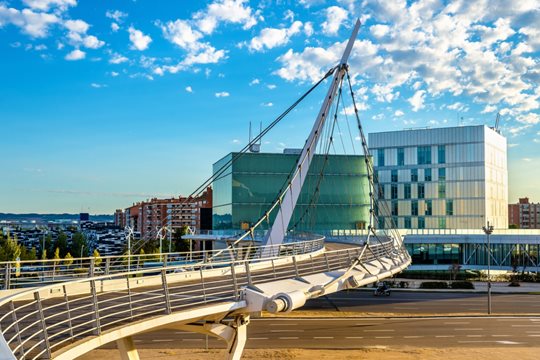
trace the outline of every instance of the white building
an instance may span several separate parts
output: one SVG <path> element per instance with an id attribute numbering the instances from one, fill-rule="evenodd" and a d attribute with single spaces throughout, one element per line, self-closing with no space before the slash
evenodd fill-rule
<path id="1" fill-rule="evenodd" d="M 497 229 L 508 229 L 508 207 L 507 145 L 506 139 L 496 131 L 483 125 L 429 129 L 419 129 L 373 133 L 369 134 L 369 147 L 374 159 L 375 174 L 383 190 L 379 196 L 388 208 L 387 212 L 379 211 L 379 227 L 388 226 L 390 221 L 395 221 L 398 228 L 421 229 L 480 229 L 488 221 Z M 392 214 L 386 217 L 382 214 Z"/>

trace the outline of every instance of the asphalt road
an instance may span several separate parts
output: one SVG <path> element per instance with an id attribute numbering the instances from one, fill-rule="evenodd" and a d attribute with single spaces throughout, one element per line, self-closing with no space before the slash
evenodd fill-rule
<path id="1" fill-rule="evenodd" d="M 248 327 L 248 337 L 247 348 L 268 348 L 349 349 L 371 347 L 397 347 L 401 346 L 428 347 L 510 347 L 514 346 L 527 347 L 540 347 L 540 317 L 530 318 L 491 318 L 456 317 L 452 318 L 440 318 L 374 319 L 359 318 L 337 319 L 333 318 L 325 319 L 285 319 L 269 318 L 252 320 Z M 205 335 L 203 335 L 170 329 L 139 335 L 134 338 L 137 348 L 205 348 Z M 210 348 L 223 348 L 226 344 L 209 336 L 208 344 Z"/>
<path id="2" fill-rule="evenodd" d="M 321 310 L 386 313 L 407 314 L 407 313 L 422 314 L 478 313 L 487 312 L 487 295 L 479 293 L 457 293 L 402 292 L 393 291 L 389 297 L 384 296 L 374 297 L 372 291 L 354 290 L 352 291 L 344 291 L 308 301 L 302 310 Z M 511 314 L 540 314 L 540 295 L 518 294 L 492 294 L 492 313 Z"/>

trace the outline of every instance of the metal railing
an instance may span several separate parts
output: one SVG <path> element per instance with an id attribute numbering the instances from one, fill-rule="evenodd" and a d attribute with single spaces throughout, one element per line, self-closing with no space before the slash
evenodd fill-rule
<path id="1" fill-rule="evenodd" d="M 369 252 L 360 247 L 320 253 L 315 256 L 306 252 L 300 255 L 292 253 L 285 257 L 266 258 L 262 260 L 256 258 L 190 265 L 169 266 L 158 269 L 150 269 L 106 275 L 57 284 L 23 291 L 0 301 L 0 329 L 4 339 L 0 338 L 0 354 L 7 349 L 18 359 L 51 358 L 56 351 L 76 341 L 124 326 L 132 322 L 194 309 L 200 306 L 231 302 L 240 303 L 243 299 L 243 288 L 248 285 L 297 277 L 348 268 L 360 255 L 363 264 L 389 255 L 399 257 L 404 249 L 391 241 L 369 246 Z"/>
<path id="2" fill-rule="evenodd" d="M 123 255 L 61 259 L 34 260 L 24 261 L 0 262 L 0 289 L 6 290 L 18 288 L 40 286 L 68 281 L 76 279 L 127 272 L 137 271 L 150 268 L 154 269 L 172 266 L 191 265 L 208 262 L 216 263 L 239 260 L 259 259 L 262 255 L 262 246 L 246 241 L 233 249 L 222 249 L 202 251 L 155 254 Z M 317 235 L 288 237 L 288 242 L 271 247 L 281 256 L 298 255 L 319 250 L 324 247 L 324 237 Z"/>

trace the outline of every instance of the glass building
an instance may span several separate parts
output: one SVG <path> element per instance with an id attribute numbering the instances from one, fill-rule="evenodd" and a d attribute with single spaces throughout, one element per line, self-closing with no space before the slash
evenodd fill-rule
<path id="1" fill-rule="evenodd" d="M 339 229 L 365 229 L 369 221 L 369 185 L 364 156 L 329 155 L 326 160 L 324 155 L 315 155 L 293 214 L 289 228 L 308 231 L 327 231 Z M 270 207 L 286 184 L 298 158 L 298 153 L 247 153 L 242 155 L 222 174 L 213 182 L 213 226 L 215 230 L 246 229 L 260 219 Z M 214 175 L 225 164 L 239 153 L 230 153 L 218 161 L 213 166 Z M 274 211 L 270 216 L 269 222 L 262 222 L 260 229 L 267 229 L 273 221 Z M 319 176 L 322 171 L 324 176 Z"/>
<path id="2" fill-rule="evenodd" d="M 428 129 L 417 129 L 376 133 L 369 134 L 369 147 L 375 161 L 375 173 L 382 190 L 378 192 L 379 198 L 391 212 L 392 219 L 380 215 L 378 227 L 388 227 L 391 219 L 399 228 L 412 229 L 480 229 L 488 221 L 497 229 L 508 228 L 508 201 L 507 146 L 506 139 L 496 131 L 483 125 Z"/>

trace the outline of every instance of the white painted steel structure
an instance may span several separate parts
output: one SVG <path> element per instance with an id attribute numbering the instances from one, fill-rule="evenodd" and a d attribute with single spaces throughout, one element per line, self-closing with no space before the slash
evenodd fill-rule
<path id="1" fill-rule="evenodd" d="M 390 209 L 394 206 L 392 214 L 397 220 L 397 228 L 456 229 L 480 229 L 489 221 L 497 229 L 508 229 L 508 207 L 507 140 L 496 131 L 484 125 L 455 127 L 416 129 L 375 133 L 369 133 L 369 147 L 374 157 L 374 166 L 384 193 L 384 201 Z"/>

